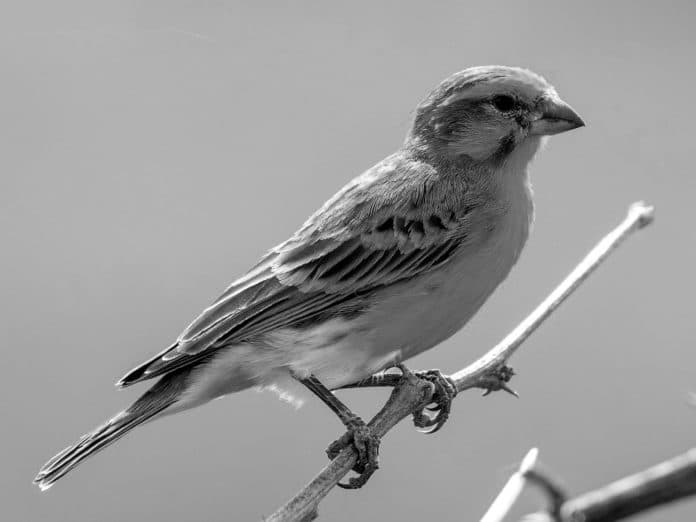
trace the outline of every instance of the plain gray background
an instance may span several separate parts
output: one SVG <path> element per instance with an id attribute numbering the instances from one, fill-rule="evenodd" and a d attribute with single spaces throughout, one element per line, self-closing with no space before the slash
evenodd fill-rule
<path id="1" fill-rule="evenodd" d="M 0 178 L 2 379 L 0 497 L 5 521 L 207 521 L 258 520 L 290 496 L 325 464 L 324 447 L 343 431 L 330 412 L 316 400 L 297 411 L 268 394 L 246 392 L 144 427 L 93 459 L 43 495 L 30 481 L 45 459 L 132 401 L 144 388 L 117 392 L 111 384 L 131 367 L 167 345 L 209 301 L 268 248 L 282 240 L 343 183 L 400 146 L 417 102 L 441 79 L 466 66 L 493 63 L 526 66 L 546 76 L 587 121 L 587 128 L 553 138 L 532 168 L 538 211 L 533 236 L 511 277 L 463 332 L 412 362 L 412 367 L 458 370 L 496 342 L 542 299 L 603 234 L 621 220 L 629 203 L 642 198 L 657 206 L 657 223 L 628 242 L 526 345 L 514 360 L 519 401 L 501 393 L 484 400 L 471 391 L 457 400 L 449 425 L 434 437 L 421 436 L 404 422 L 384 440 L 379 474 L 360 492 L 333 491 L 320 508 L 322 520 L 477 520 L 529 447 L 539 446 L 543 464 L 576 494 L 689 449 L 694 440 L 696 410 L 689 405 L 689 392 L 696 389 L 693 303 L 696 250 L 693 213 L 696 179 L 692 164 L 696 113 L 694 11 L 692 2 L 342 2 L 41 2 L 2 2 L 0 17 Z M 383 390 L 341 393 L 357 411 L 369 417 L 387 396 Z M 646 522 L 696 519 L 696 502 L 690 501 L 642 517 Z M 524 496 L 519 512 L 537 509 L 544 500 L 533 492 Z"/>

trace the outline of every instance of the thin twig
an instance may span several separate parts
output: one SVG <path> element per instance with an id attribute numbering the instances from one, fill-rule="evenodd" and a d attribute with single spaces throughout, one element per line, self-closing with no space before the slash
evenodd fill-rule
<path id="1" fill-rule="evenodd" d="M 474 363 L 450 376 L 459 391 L 474 387 L 484 388 L 488 390 L 504 388 L 505 382 L 512 374 L 505 367 L 506 361 L 545 319 L 606 259 L 608 255 L 632 233 L 651 223 L 653 218 L 653 208 L 640 202 L 632 204 L 624 221 L 600 241 L 571 273 L 527 318 L 497 345 Z M 345 474 L 351 470 L 357 460 L 355 450 L 350 446 L 345 449 L 297 494 L 268 518 L 265 522 L 295 522 L 309 520 L 316 515 L 317 505 Z M 423 405 L 431 397 L 432 389 L 423 388 L 424 383 L 417 379 L 412 382 L 406 382 L 394 389 L 387 403 L 368 424 L 380 439 L 395 425 Z"/>
<path id="2" fill-rule="evenodd" d="M 450 376 L 454 381 L 459 391 L 474 387 L 483 387 L 492 368 L 501 368 L 519 347 L 589 276 L 630 234 L 650 224 L 654 217 L 654 208 L 638 202 L 631 205 L 624 221 L 600 241 L 559 285 L 514 329 L 496 346 L 472 364 Z"/>
<path id="3" fill-rule="evenodd" d="M 519 468 L 508 480 L 500 492 L 479 522 L 502 522 L 509 512 L 519 497 L 523 490 L 527 480 L 527 475 L 535 466 L 538 455 L 538 448 L 532 448 L 525 456 Z"/>

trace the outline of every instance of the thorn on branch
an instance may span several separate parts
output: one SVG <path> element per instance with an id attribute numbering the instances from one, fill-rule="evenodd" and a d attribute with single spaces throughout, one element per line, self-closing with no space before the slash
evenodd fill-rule
<path id="1" fill-rule="evenodd" d="M 519 398 L 519 394 L 514 389 L 510 388 L 507 384 L 515 374 L 514 370 L 510 367 L 504 364 L 494 369 L 484 375 L 477 384 L 477 387 L 484 389 L 483 396 L 489 396 L 492 392 L 502 390 L 518 398 Z"/>

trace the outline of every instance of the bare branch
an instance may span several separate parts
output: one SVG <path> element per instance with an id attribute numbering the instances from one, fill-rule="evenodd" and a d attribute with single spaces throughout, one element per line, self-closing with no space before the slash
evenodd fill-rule
<path id="1" fill-rule="evenodd" d="M 653 208 L 640 202 L 632 204 L 624 221 L 600 241 L 571 273 L 526 319 L 498 344 L 474 363 L 450 376 L 459 391 L 475 387 L 491 390 L 505 389 L 505 382 L 511 377 L 511 371 L 505 367 L 505 363 L 519 347 L 555 309 L 632 233 L 651 223 L 653 218 Z M 266 522 L 291 522 L 312 520 L 316 515 L 317 505 L 337 483 L 355 464 L 357 455 L 352 447 L 347 447 L 295 496 L 268 518 Z M 432 396 L 432 386 L 422 380 L 410 376 L 395 387 L 387 403 L 368 424 L 378 438 L 382 438 L 393 426 L 427 403 Z M 386 376 L 391 378 L 375 378 L 375 384 L 391 385 L 395 383 L 394 376 Z"/>
<path id="2" fill-rule="evenodd" d="M 630 234 L 650 224 L 654 217 L 654 208 L 639 201 L 631 205 L 624 221 L 600 241 L 542 303 L 499 343 L 482 357 L 469 366 L 451 376 L 459 391 L 474 387 L 485 387 L 492 368 L 501 368 L 519 347 L 577 288 Z"/>
<path id="3" fill-rule="evenodd" d="M 561 506 L 558 518 L 559 522 L 611 522 L 624 519 L 639 512 L 689 496 L 696 494 L 696 447 L 683 454 L 633 475 L 624 478 L 598 489 L 584 494 L 566 501 Z M 546 520 L 553 519 L 543 512 L 527 516 L 524 520 Z"/>

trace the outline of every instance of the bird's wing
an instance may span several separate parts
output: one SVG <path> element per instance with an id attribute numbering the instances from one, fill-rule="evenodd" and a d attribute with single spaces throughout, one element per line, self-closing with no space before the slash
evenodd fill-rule
<path id="1" fill-rule="evenodd" d="M 353 305 L 375 289 L 414 277 L 445 263 L 462 244 L 462 235 L 456 224 L 454 214 L 446 209 L 416 213 L 413 206 L 383 205 L 373 197 L 375 179 L 367 183 L 355 182 L 342 190 L 305 224 L 291 239 L 275 248 L 248 274 L 234 283 L 184 330 L 175 344 L 131 372 L 117 384 L 123 386 L 169 372 L 198 360 L 217 348 L 255 338 L 275 329 L 303 324 L 308 320 L 335 315 Z M 389 198 L 400 197 L 392 193 Z"/>

